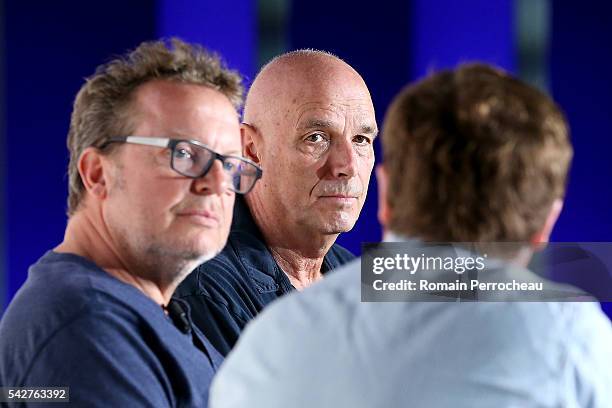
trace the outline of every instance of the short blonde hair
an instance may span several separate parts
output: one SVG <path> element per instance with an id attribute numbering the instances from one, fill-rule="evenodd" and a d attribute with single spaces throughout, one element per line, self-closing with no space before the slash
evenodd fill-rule
<path id="1" fill-rule="evenodd" d="M 68 172 L 69 180 L 68 215 L 73 215 L 83 198 L 85 190 L 77 168 L 79 158 L 85 149 L 92 146 L 98 147 L 108 138 L 130 134 L 129 109 L 132 95 L 139 86 L 147 82 L 159 79 L 206 86 L 223 93 L 238 110 L 242 103 L 243 88 L 239 74 L 226 68 L 220 57 L 195 44 L 189 44 L 174 37 L 169 41 L 144 42 L 132 51 L 105 64 L 98 67 L 94 75 L 88 78 L 77 94 L 74 104 L 67 141 L 70 157 Z"/>

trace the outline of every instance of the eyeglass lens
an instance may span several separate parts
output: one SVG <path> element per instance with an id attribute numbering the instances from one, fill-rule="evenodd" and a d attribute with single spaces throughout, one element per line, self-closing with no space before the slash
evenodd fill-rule
<path id="1" fill-rule="evenodd" d="M 216 157 L 215 153 L 203 147 L 183 141 L 175 144 L 172 154 L 172 168 L 179 173 L 188 177 L 201 177 L 208 171 Z M 232 189 L 236 192 L 241 193 L 249 191 L 257 180 L 257 170 L 253 165 L 236 157 L 225 157 L 223 160 L 223 169 L 231 182 Z"/>

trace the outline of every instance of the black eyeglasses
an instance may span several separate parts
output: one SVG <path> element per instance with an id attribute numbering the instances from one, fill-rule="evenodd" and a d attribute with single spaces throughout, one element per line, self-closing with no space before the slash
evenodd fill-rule
<path id="1" fill-rule="evenodd" d="M 250 160 L 237 156 L 225 156 L 214 151 L 207 146 L 195 140 L 188 140 L 152 137 L 128 136 L 107 139 L 100 148 L 104 148 L 111 143 L 127 143 L 167 148 L 171 149 L 171 156 L 170 165 L 173 170 L 182 175 L 191 178 L 200 178 L 207 174 L 215 160 L 221 160 L 224 171 L 231 181 L 231 190 L 237 193 L 246 194 L 253 188 L 256 182 L 262 175 L 262 169 Z"/>

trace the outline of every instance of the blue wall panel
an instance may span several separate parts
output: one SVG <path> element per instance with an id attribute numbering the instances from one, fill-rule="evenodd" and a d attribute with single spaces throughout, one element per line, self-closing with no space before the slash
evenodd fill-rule
<path id="1" fill-rule="evenodd" d="M 612 93 L 612 54 L 609 49 L 612 36 L 612 2 L 578 3 L 567 1 L 554 1 L 553 6 L 552 42 L 551 51 L 551 82 L 553 95 L 564 110 L 570 123 L 575 153 L 564 210 L 553 236 L 557 241 L 612 241 L 612 164 L 610 158 L 612 147 L 612 111 L 610 100 Z"/>
<path id="2" fill-rule="evenodd" d="M 551 81 L 553 95 L 564 110 L 570 123 L 575 154 L 564 209 L 553 235 L 553 239 L 559 241 L 612 241 L 612 167 L 610 156 L 612 149 L 612 110 L 610 106 L 610 96 L 612 92 L 612 54 L 609 49 L 612 36 L 612 2 L 577 3 L 568 1 L 554 1 L 553 8 L 551 59 Z M 612 303 L 602 305 L 608 316 L 612 317 Z"/>

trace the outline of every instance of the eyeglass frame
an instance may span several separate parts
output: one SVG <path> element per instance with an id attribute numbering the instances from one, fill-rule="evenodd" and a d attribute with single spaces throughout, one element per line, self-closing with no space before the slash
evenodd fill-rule
<path id="1" fill-rule="evenodd" d="M 108 138 L 97 148 L 102 149 L 112 143 L 125 143 L 149 146 L 165 148 L 169 148 L 172 153 L 170 157 L 170 166 L 173 171 L 185 177 L 193 179 L 197 179 L 206 175 L 212 167 L 215 160 L 220 160 L 223 165 L 227 158 L 234 158 L 244 162 L 253 166 L 256 172 L 254 181 L 247 191 L 241 192 L 235 190 L 232 182 L 231 190 L 236 193 L 245 195 L 253 189 L 257 181 L 262 177 L 263 171 L 256 163 L 244 157 L 232 155 L 224 155 L 217 152 L 208 146 L 196 140 L 190 139 L 180 139 L 157 137 L 138 136 L 132 135 L 133 136 L 116 137 Z M 192 144 L 204 149 L 212 154 L 212 158 L 210 159 L 209 163 L 199 175 L 193 176 L 187 175 L 181 172 L 174 167 L 174 152 L 177 145 L 182 142 Z"/>

